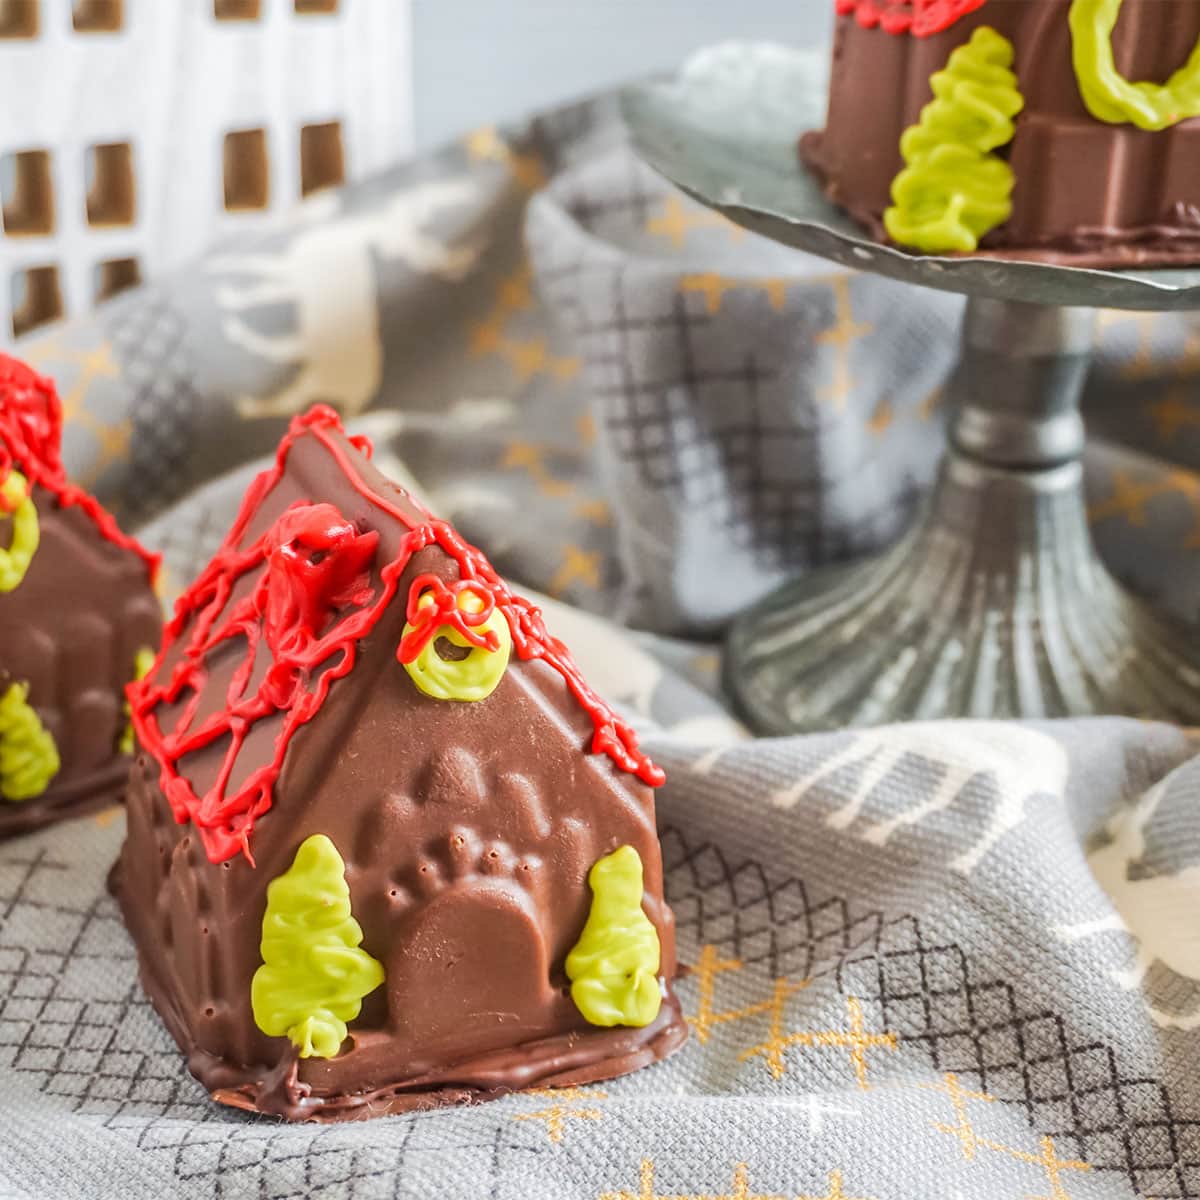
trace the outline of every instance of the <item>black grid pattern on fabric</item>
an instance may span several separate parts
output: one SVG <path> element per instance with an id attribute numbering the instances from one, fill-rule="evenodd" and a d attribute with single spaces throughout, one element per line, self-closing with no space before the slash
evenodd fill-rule
<path id="1" fill-rule="evenodd" d="M 684 294 L 674 295 L 669 311 L 661 315 L 633 317 L 628 311 L 624 267 L 612 269 L 611 318 L 591 324 L 577 317 L 571 333 L 588 344 L 589 391 L 598 405 L 611 449 L 647 490 L 671 493 L 693 509 L 706 513 L 741 544 L 772 546 L 821 537 L 821 481 L 815 472 L 798 472 L 776 482 L 763 477 L 763 454 L 766 443 L 789 444 L 788 455 L 794 463 L 811 456 L 812 436 L 799 422 L 766 422 L 762 415 L 762 391 L 775 377 L 750 354 L 720 369 L 698 367 L 693 347 L 712 321 L 706 313 L 690 311 Z M 635 373 L 633 340 L 648 335 L 664 336 L 678 347 L 678 370 L 662 378 L 639 379 Z M 706 429 L 699 399 L 708 387 L 735 391 L 739 398 L 724 406 L 720 428 Z"/>
<path id="2" fill-rule="evenodd" d="M 623 123 L 619 116 L 619 106 L 615 97 L 604 97 L 573 103 L 536 117 L 530 128 L 529 137 L 536 143 L 552 174 L 558 175 L 580 151 L 581 145 L 598 134 L 615 143 L 627 141 Z"/>
<path id="3" fill-rule="evenodd" d="M 1200 1196 L 1200 1119 L 1175 1112 L 1168 1088 L 1158 1079 L 1122 1071 L 1118 1049 L 1099 1040 L 1077 1041 L 1062 1016 L 1042 1005 L 1029 1006 L 1006 979 L 981 979 L 964 948 L 951 942 L 927 939 L 915 917 L 885 918 L 880 912 L 856 911 L 840 898 L 813 899 L 800 879 L 771 883 L 761 865 L 750 861 L 733 868 L 719 848 L 709 843 L 693 846 L 675 829 L 662 834 L 668 890 L 680 934 L 762 969 L 767 978 L 829 978 L 873 1008 L 882 1026 L 894 1031 L 900 1044 L 922 1049 L 937 1072 L 952 1072 L 994 1096 L 1024 1109 L 1031 1128 L 1099 1169 L 1123 1173 L 1139 1195 L 1186 1200 Z"/>
<path id="4" fill-rule="evenodd" d="M 828 519 L 841 491 L 855 487 L 870 461 L 849 462 L 831 479 L 822 463 L 822 414 L 815 409 L 789 404 L 780 410 L 781 374 L 747 350 L 718 365 L 702 365 L 699 348 L 710 341 L 715 322 L 698 298 L 675 292 L 661 311 L 651 314 L 630 313 L 628 265 L 600 258 L 541 269 L 539 279 L 551 308 L 583 349 L 590 392 L 611 454 L 646 490 L 667 495 L 724 532 L 731 542 L 768 562 L 793 566 L 840 561 L 893 538 L 915 503 L 915 495 L 889 499 L 877 509 L 858 513 L 850 503 L 836 521 Z M 606 275 L 610 297 L 599 320 L 582 311 L 580 277 L 584 273 Z M 652 339 L 659 346 L 675 348 L 660 358 L 670 364 L 652 379 L 638 376 L 638 345 Z M 705 403 L 715 393 L 719 404 Z"/>
<path id="5" fill-rule="evenodd" d="M 148 540 L 153 543 L 151 548 L 162 554 L 164 564 L 178 582 L 185 583 L 195 578 L 217 551 L 229 530 L 230 516 L 199 504 L 190 504 L 185 511 L 174 513 L 164 530 L 161 526 L 152 531 L 155 535 Z"/>
<path id="6" fill-rule="evenodd" d="M 591 234 L 603 237 L 608 229 L 624 235 L 631 230 L 639 231 L 644 230 L 661 205 L 669 190 L 631 154 L 626 159 L 627 191 L 617 194 L 598 195 L 593 191 L 582 191 L 565 198 L 565 206 L 570 216 Z"/>
<path id="7" fill-rule="evenodd" d="M 393 1128 L 401 1131 L 396 1140 L 348 1144 L 332 1129 L 319 1129 L 221 1113 L 219 1119 L 200 1125 L 185 1121 L 109 1121 L 110 1128 L 127 1128 L 139 1150 L 171 1155 L 170 1170 L 183 1183 L 209 1185 L 217 1198 L 257 1196 L 260 1200 L 302 1200 L 337 1189 L 343 1200 L 368 1200 L 412 1194 L 412 1176 L 431 1156 L 456 1163 L 456 1173 L 469 1172 L 480 1181 L 481 1193 L 494 1197 L 507 1170 L 521 1171 L 549 1149 L 545 1142 L 519 1141 L 520 1129 L 508 1121 L 491 1131 L 472 1132 L 448 1128 L 443 1113 L 412 1114 Z M 519 1157 L 520 1169 L 505 1160 Z"/>
<path id="8" fill-rule="evenodd" d="M 183 469 L 194 449 L 192 440 L 202 399 L 194 387 L 192 369 L 185 350 L 186 324 L 161 291 L 157 290 L 114 306 L 106 328 L 121 364 L 124 382 L 132 391 L 129 413 L 132 430 L 128 479 L 122 495 L 123 508 L 133 517 L 146 516 L 178 498 L 189 485 L 189 474 Z"/>
<path id="9" fill-rule="evenodd" d="M 55 877 L 72 869 L 41 851 L 28 858 L 7 858 L 0 862 L 0 870 L 17 873 L 16 885 L 0 894 L 0 1017 L 0 1068 L 39 1075 L 45 1093 L 65 1098 L 73 1111 L 117 1115 L 131 1109 L 206 1119 L 210 1105 L 198 1084 L 180 1070 L 179 1055 L 165 1035 L 154 1039 L 156 1046 L 148 1050 L 137 1034 L 157 1021 L 136 979 L 133 950 L 122 931 L 115 903 L 105 894 L 80 907 L 42 898 L 54 890 Z M 31 947 L 12 943 L 9 923 L 18 912 L 24 917 L 37 914 L 51 944 Z M 127 969 L 103 981 L 108 990 L 96 995 L 97 976 L 85 973 L 88 964 L 127 962 Z"/>
<path id="10" fill-rule="evenodd" d="M 1041 1006 L 1030 1007 L 1007 980 L 979 978 L 962 946 L 926 937 L 917 919 L 856 911 L 841 898 L 811 898 L 801 880 L 772 883 L 760 865 L 749 861 L 735 869 L 711 843 L 691 847 L 677 830 L 662 835 L 668 891 L 683 939 L 715 946 L 772 977 L 827 978 L 859 997 L 904 1046 L 920 1048 L 938 1073 L 951 1071 L 1026 1113 L 1031 1128 L 1100 1169 L 1121 1172 L 1140 1194 L 1186 1199 L 1200 1196 L 1200 1120 L 1175 1112 L 1168 1089 L 1156 1078 L 1123 1071 L 1119 1049 L 1098 1040 L 1077 1040 L 1060 1014 Z M 42 1092 L 62 1098 L 69 1110 L 99 1116 L 145 1151 L 173 1151 L 172 1166 L 180 1179 L 235 1183 L 241 1196 L 252 1183 L 262 1197 L 293 1200 L 334 1182 L 355 1187 L 350 1196 L 373 1195 L 417 1153 L 537 1154 L 542 1143 L 514 1131 L 486 1144 L 461 1129 L 414 1117 L 411 1134 L 394 1146 L 347 1146 L 317 1132 L 232 1115 L 210 1103 L 188 1074 L 141 992 L 114 904 L 106 895 L 77 906 L 53 898 L 67 866 L 44 851 L 2 860 L 0 881 L 0 1068 L 35 1077 Z M 50 945 L 14 945 L 13 923 L 36 915 Z M 106 974 L 103 994 L 95 994 L 96 976 L 80 970 L 95 959 L 128 965 Z"/>
<path id="11" fill-rule="evenodd" d="M 348 1199 L 400 1195 L 406 1169 L 418 1167 L 421 1156 L 451 1156 L 492 1179 L 492 1194 L 509 1169 L 502 1156 L 544 1154 L 547 1146 L 540 1131 L 506 1121 L 494 1131 L 465 1130 L 424 1113 L 408 1118 L 396 1143 L 348 1144 L 332 1131 L 251 1117 L 215 1105 L 189 1073 L 137 982 L 133 949 L 121 928 L 116 904 L 105 894 L 82 906 L 46 899 L 69 867 L 41 850 L 31 856 L 0 859 L 0 997 L 0 1073 L 10 1070 L 35 1079 L 43 1094 L 60 1098 L 67 1111 L 102 1117 L 104 1125 L 143 1151 L 170 1156 L 170 1169 L 181 1182 L 211 1184 L 217 1197 L 257 1195 L 264 1200 L 298 1200 L 340 1186 Z M 49 944 L 32 948 L 10 944 L 11 920 L 36 916 Z M 106 974 L 106 992 L 96 996 L 97 976 L 81 974 L 80 967 L 97 961 L 125 967 Z"/>

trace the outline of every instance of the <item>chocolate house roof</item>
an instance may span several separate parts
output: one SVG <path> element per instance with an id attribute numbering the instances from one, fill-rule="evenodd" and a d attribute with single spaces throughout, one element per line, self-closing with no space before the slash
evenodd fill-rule
<path id="1" fill-rule="evenodd" d="M 272 808 L 276 783 L 294 735 L 322 713 L 331 689 L 353 679 L 363 641 L 375 635 L 389 609 L 403 611 L 409 620 L 393 651 L 399 663 L 412 663 L 437 630 L 452 626 L 465 642 L 484 647 L 493 636 L 482 629 L 494 611 L 504 615 L 518 660 L 537 660 L 554 671 L 593 726 L 589 749 L 654 787 L 664 775 L 638 747 L 636 735 L 586 684 L 564 645 L 547 632 L 539 609 L 507 588 L 482 553 L 368 465 L 372 447 L 364 438 L 346 438 L 334 411 L 321 405 L 294 421 L 273 466 L 252 484 L 233 527 L 215 557 L 179 601 L 164 634 L 162 653 L 145 679 L 130 688 L 134 724 L 141 746 L 159 763 L 161 786 L 178 821 L 193 823 L 212 862 L 226 861 L 240 850 L 253 861 L 251 836 L 258 820 Z M 281 509 L 276 491 L 285 485 L 289 459 L 318 449 L 354 501 L 342 509 L 300 497 Z M 477 613 L 464 613 L 458 598 L 464 590 L 485 602 Z"/>

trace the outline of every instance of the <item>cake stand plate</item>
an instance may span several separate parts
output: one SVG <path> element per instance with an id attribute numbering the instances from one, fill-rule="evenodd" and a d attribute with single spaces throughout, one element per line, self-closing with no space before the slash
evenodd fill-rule
<path id="1" fill-rule="evenodd" d="M 769 46 L 733 45 L 702 52 L 674 79 L 631 88 L 621 98 L 636 149 L 654 168 L 696 199 L 758 234 L 857 269 L 967 296 L 960 361 L 952 382 L 949 445 L 933 493 L 915 527 L 890 552 L 857 565 L 821 569 L 783 588 L 735 621 L 727 642 L 723 673 L 740 714 L 760 733 L 779 733 L 935 717 L 1043 717 L 1108 713 L 1200 723 L 1200 636 L 1127 594 L 1107 573 L 1090 542 L 1082 486 L 1083 425 L 1078 406 L 1093 346 L 1095 308 L 1174 310 L 1200 308 L 1200 269 L 1109 271 L 982 257 L 946 258 L 911 254 L 874 242 L 829 202 L 796 157 L 797 134 L 823 120 L 826 71 L 817 57 Z"/>

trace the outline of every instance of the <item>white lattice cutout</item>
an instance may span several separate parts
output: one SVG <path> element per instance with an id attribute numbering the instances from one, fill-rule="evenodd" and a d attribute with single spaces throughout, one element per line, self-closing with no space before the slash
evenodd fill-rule
<path id="1" fill-rule="evenodd" d="M 372 173 L 412 151 L 412 110 L 409 0 L 0 0 L 0 342 L 59 317 L 84 313 L 103 298 L 187 260 L 224 233 L 259 226 L 309 192 Z"/>

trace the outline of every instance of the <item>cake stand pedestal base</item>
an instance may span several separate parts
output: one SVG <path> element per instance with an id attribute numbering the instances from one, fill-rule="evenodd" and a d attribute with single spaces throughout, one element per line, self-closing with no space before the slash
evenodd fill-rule
<path id="1" fill-rule="evenodd" d="M 929 504 L 914 530 L 886 554 L 864 563 L 821 570 L 786 586 L 737 620 L 728 639 L 724 666 L 725 684 L 743 718 L 758 732 L 772 734 L 928 718 L 1049 717 L 1109 713 L 1200 724 L 1200 635 L 1154 612 L 1115 583 L 1094 552 L 1087 526 L 1080 458 L 1084 442 L 1078 403 L 1090 356 L 1095 315 L 1089 310 L 972 298 L 964 319 L 962 360 L 952 385 L 951 445 Z"/>

